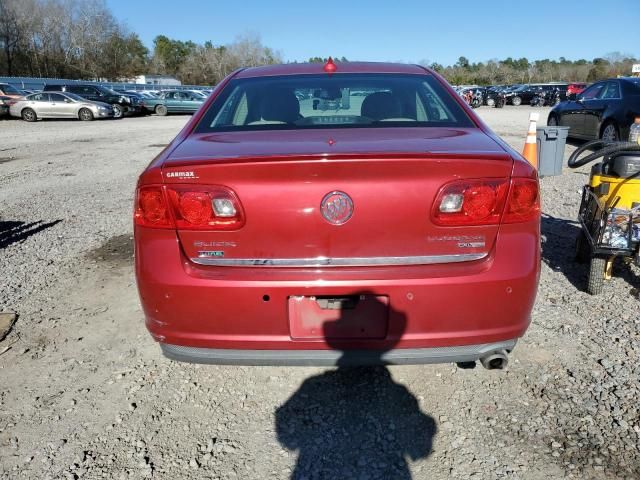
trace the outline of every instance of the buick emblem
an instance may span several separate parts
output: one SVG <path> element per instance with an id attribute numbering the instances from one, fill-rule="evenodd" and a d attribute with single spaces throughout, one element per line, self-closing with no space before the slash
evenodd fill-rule
<path id="1" fill-rule="evenodd" d="M 335 191 L 327 194 L 323 199 L 321 203 L 321 211 L 324 218 L 330 223 L 336 225 L 341 225 L 347 222 L 351 217 L 353 213 L 353 201 L 345 192 Z"/>

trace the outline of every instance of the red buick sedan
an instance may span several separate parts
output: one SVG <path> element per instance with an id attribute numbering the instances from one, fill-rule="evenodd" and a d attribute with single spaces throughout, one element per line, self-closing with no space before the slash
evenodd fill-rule
<path id="1" fill-rule="evenodd" d="M 242 69 L 226 77 L 172 143 L 140 175 L 134 211 L 136 274 L 147 327 L 167 357 L 184 361 L 219 364 L 349 365 L 480 361 L 488 368 L 504 368 L 507 357 L 527 328 L 537 289 L 540 264 L 540 209 L 537 173 L 522 157 L 495 135 L 437 73 L 419 66 L 379 63 L 286 64 Z"/>

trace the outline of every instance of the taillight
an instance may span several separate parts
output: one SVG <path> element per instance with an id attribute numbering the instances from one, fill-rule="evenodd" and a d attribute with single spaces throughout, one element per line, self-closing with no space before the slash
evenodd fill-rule
<path id="1" fill-rule="evenodd" d="M 511 183 L 511 187 L 506 209 L 502 221 L 504 223 L 515 223 L 528 221 L 537 218 L 540 213 L 540 207 L 539 186 L 537 181 L 533 179 L 521 178 L 514 178 Z"/>
<path id="2" fill-rule="evenodd" d="M 538 217 L 540 210 L 539 188 L 536 180 L 525 178 L 513 178 L 510 183 L 507 179 L 475 179 L 453 182 L 444 186 L 439 193 L 433 206 L 432 215 L 433 222 L 438 225 L 451 226 L 495 225 L 501 223 L 515 223 L 528 221 Z"/>
<path id="3" fill-rule="evenodd" d="M 134 218 L 134 222 L 138 225 L 157 228 L 174 228 L 165 196 L 162 186 L 149 186 L 147 187 L 140 187 L 136 193 Z"/>
<path id="4" fill-rule="evenodd" d="M 437 197 L 433 207 L 432 216 L 435 224 L 446 226 L 486 225 L 499 223 L 507 194 L 509 184 L 507 179 L 473 179 L 453 182 L 444 186 Z"/>
<path id="5" fill-rule="evenodd" d="M 241 228 L 244 224 L 244 215 L 238 199 L 230 189 L 222 186 L 194 186 L 190 185 L 176 186 L 167 186 L 167 191 L 177 228 L 191 230 L 235 230 Z"/>
<path id="6" fill-rule="evenodd" d="M 136 197 L 136 208 L 134 219 L 136 224 L 148 227 L 163 228 L 175 228 L 183 230 L 235 230 L 241 228 L 244 224 L 244 214 L 236 195 L 228 188 L 221 186 L 170 185 L 172 186 L 149 186 L 139 188 Z"/>

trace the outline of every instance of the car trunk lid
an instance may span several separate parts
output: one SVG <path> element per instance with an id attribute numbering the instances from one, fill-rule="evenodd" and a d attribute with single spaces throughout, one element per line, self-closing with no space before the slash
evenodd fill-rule
<path id="1" fill-rule="evenodd" d="M 223 185 L 233 190 L 241 203 L 246 221 L 243 227 L 234 231 L 178 230 L 179 239 L 185 255 L 199 263 L 222 265 L 261 266 L 327 266 L 444 263 L 481 258 L 489 252 L 497 235 L 498 225 L 451 227 L 437 226 L 430 217 L 433 203 L 443 185 L 462 179 L 490 178 L 509 179 L 513 161 L 489 136 L 477 129 L 432 129 L 371 129 L 354 131 L 338 130 L 225 134 L 204 134 L 191 137 L 178 146 L 163 168 L 164 182 L 169 185 Z M 343 208 L 351 209 L 350 218 L 333 221 Z"/>

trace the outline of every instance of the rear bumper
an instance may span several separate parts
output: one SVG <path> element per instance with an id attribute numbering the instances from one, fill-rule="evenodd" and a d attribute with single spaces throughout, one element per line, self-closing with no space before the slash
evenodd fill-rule
<path id="1" fill-rule="evenodd" d="M 513 339 L 507 341 L 476 345 L 407 349 L 395 349 L 381 353 L 377 351 L 367 350 L 352 350 L 345 352 L 334 350 L 250 350 L 202 348 L 160 343 L 163 354 L 168 358 L 179 361 L 206 364 L 269 366 L 337 366 L 386 365 L 421 364 L 465 362 L 472 362 L 496 352 L 504 350 L 508 352 L 512 351 L 517 341 Z"/>
<path id="2" fill-rule="evenodd" d="M 511 349 L 527 329 L 537 290 L 540 262 L 539 222 L 533 222 L 525 228 L 521 225 L 503 225 L 493 249 L 486 257 L 475 261 L 438 265 L 362 267 L 291 268 L 237 267 L 196 265 L 183 255 L 174 231 L 135 227 L 136 271 L 139 291 L 148 329 L 168 357 L 180 360 L 209 363 L 333 365 L 354 358 L 366 363 L 426 363 L 476 360 L 492 350 Z M 385 337 L 338 339 L 312 338 L 293 338 L 288 299 L 297 296 L 340 296 L 345 295 L 378 295 L 388 297 L 389 311 Z"/>

